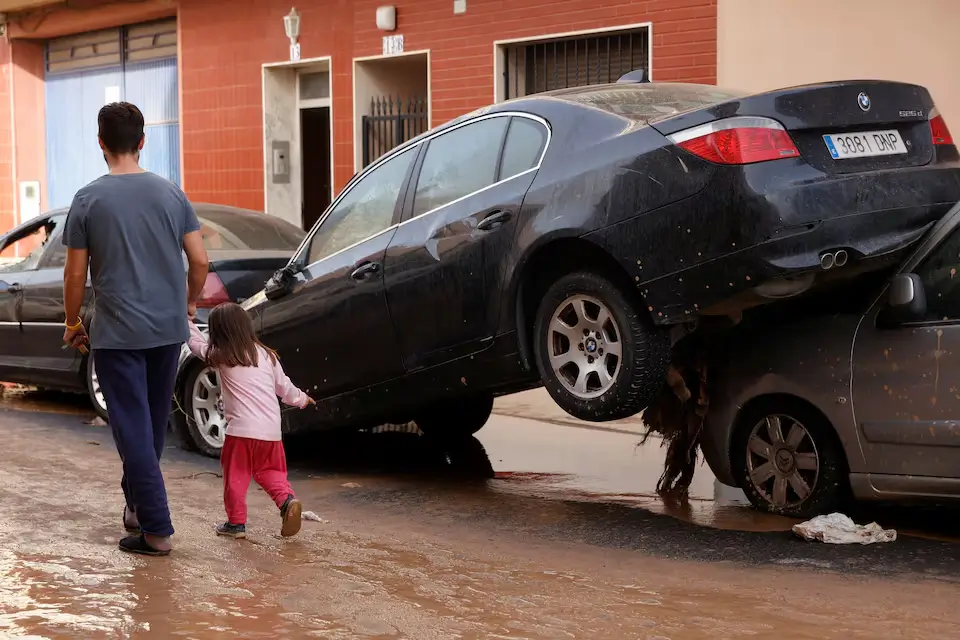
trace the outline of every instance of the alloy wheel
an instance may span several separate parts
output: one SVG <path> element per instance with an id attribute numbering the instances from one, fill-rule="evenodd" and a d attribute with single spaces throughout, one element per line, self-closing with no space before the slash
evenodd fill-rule
<path id="1" fill-rule="evenodd" d="M 214 448 L 222 448 L 225 438 L 226 424 L 220 390 L 219 376 L 215 368 L 205 367 L 197 375 L 192 386 L 191 392 L 192 418 L 198 432 L 205 442 Z"/>
<path id="2" fill-rule="evenodd" d="M 583 295 L 574 295 L 563 301 L 554 312 L 548 327 L 547 350 L 551 366 L 557 378 L 568 391 L 579 399 L 591 399 L 601 396 L 612 388 L 619 373 L 622 361 L 622 344 L 620 330 L 610 309 L 602 302 L 594 297 Z"/>
<path id="3" fill-rule="evenodd" d="M 90 388 L 91 396 L 100 409 L 105 413 L 107 409 L 105 397 L 97 375 L 95 365 L 91 363 L 90 368 Z"/>
<path id="4" fill-rule="evenodd" d="M 754 426 L 747 441 L 747 470 L 748 480 L 760 495 L 775 509 L 795 507 L 803 503 L 812 493 L 817 485 L 820 468 L 820 460 L 816 445 L 810 432 L 801 422 L 787 415 L 775 414 L 767 416 Z"/>

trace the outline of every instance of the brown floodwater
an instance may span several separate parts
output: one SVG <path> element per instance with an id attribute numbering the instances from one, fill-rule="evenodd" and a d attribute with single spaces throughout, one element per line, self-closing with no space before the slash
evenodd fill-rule
<path id="1" fill-rule="evenodd" d="M 189 457 L 164 462 L 176 529 L 174 555 L 160 559 L 125 556 L 115 548 L 120 532 L 119 464 L 105 427 L 82 425 L 81 415 L 43 419 L 28 401 L 28 411 L 0 412 L 0 629 L 2 638 L 270 638 L 551 639 L 556 638 L 689 640 L 724 638 L 858 639 L 951 638 L 960 625 L 955 603 L 960 591 L 954 584 L 855 578 L 791 568 L 751 568 L 651 558 L 640 553 L 544 539 L 456 521 L 457 512 L 473 499 L 496 505 L 498 498 L 521 496 L 532 518 L 562 523 L 567 500 L 628 504 L 714 527 L 775 530 L 782 525 L 742 506 L 742 497 L 716 483 L 704 466 L 697 475 L 687 505 L 670 505 L 654 495 L 663 453 L 655 446 L 635 447 L 635 434 L 545 424 L 499 416 L 479 435 L 498 477 L 485 487 L 440 505 L 408 504 L 388 512 L 329 498 L 367 486 L 391 487 L 390 474 L 318 474 L 297 480 L 298 495 L 324 522 L 307 522 L 297 539 L 280 540 L 276 511 L 262 491 L 251 490 L 248 541 L 218 539 L 211 530 L 222 515 L 219 479 Z"/>

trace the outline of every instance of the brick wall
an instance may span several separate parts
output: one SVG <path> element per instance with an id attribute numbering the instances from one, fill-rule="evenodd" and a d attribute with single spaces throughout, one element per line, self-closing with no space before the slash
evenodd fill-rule
<path id="1" fill-rule="evenodd" d="M 0 234 L 14 226 L 16 220 L 15 209 L 13 173 L 13 126 L 11 108 L 11 88 L 13 69 L 11 63 L 11 47 L 7 42 L 0 40 Z"/>
<path id="2" fill-rule="evenodd" d="M 399 33 L 404 35 L 406 50 L 431 49 L 432 117 L 435 125 L 493 101 L 493 41 L 646 22 L 653 22 L 653 72 L 654 80 L 714 83 L 716 78 L 716 0 L 557 0 L 547 3 L 535 0 L 468 0 L 468 13 L 454 16 L 452 0 L 396 0 Z M 196 0 L 180 4 L 182 87 L 181 123 L 184 142 L 184 185 L 192 199 L 263 209 L 263 173 L 261 63 L 286 60 L 289 51 L 281 20 L 292 4 L 287 0 Z M 353 58 L 380 54 L 383 34 L 375 28 L 375 12 L 382 0 L 316 0 L 300 8 L 302 58 L 332 56 L 335 186 L 338 190 L 353 174 L 353 131 L 352 76 Z"/>

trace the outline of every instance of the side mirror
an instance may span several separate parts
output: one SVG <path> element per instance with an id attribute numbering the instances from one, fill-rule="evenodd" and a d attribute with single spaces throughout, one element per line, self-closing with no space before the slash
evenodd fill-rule
<path id="1" fill-rule="evenodd" d="M 283 268 L 277 271 L 266 283 L 264 289 L 264 294 L 268 300 L 275 300 L 283 297 L 289 293 L 295 280 L 296 268 L 293 264 L 289 264 Z"/>
<path id="2" fill-rule="evenodd" d="M 881 312 L 878 320 L 882 326 L 893 327 L 904 323 L 920 321 L 925 318 L 927 309 L 924 286 L 919 276 L 912 273 L 894 275 L 888 290 L 887 305 Z"/>

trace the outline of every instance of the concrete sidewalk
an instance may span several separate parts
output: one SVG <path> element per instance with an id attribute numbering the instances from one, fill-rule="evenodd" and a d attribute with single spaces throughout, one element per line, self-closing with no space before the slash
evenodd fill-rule
<path id="1" fill-rule="evenodd" d="M 537 389 L 498 398 L 494 406 L 494 413 L 498 414 L 566 425 L 579 426 L 586 428 L 598 428 L 605 427 L 642 434 L 645 428 L 640 415 L 621 420 L 602 423 L 587 422 L 579 420 L 568 414 L 556 404 L 544 388 Z"/>

